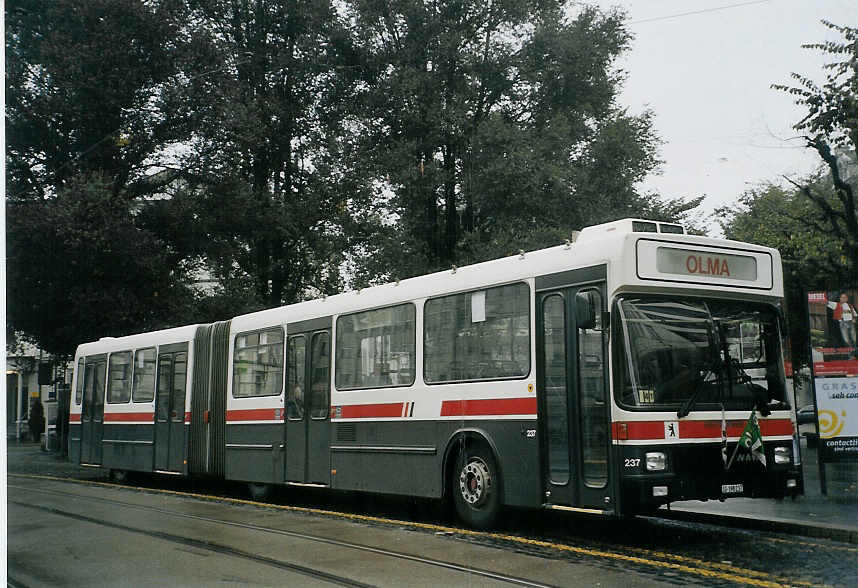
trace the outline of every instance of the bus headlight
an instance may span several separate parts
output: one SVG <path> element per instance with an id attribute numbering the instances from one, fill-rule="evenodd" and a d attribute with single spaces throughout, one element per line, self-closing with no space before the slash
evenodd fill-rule
<path id="1" fill-rule="evenodd" d="M 791 448 L 786 446 L 780 446 L 774 448 L 774 460 L 775 464 L 790 464 L 792 461 L 792 455 Z"/>
<path id="2" fill-rule="evenodd" d="M 649 471 L 662 471 L 666 469 L 666 454 L 662 452 L 647 452 L 645 456 L 646 464 L 646 469 Z"/>

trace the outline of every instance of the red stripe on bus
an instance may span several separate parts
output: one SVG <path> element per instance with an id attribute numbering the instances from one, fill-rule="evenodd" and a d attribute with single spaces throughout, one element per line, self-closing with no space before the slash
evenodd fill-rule
<path id="1" fill-rule="evenodd" d="M 154 413 L 146 412 L 142 413 L 104 413 L 104 422 L 118 422 L 141 421 L 154 421 Z"/>
<path id="2" fill-rule="evenodd" d="M 772 419 L 760 421 L 761 434 L 765 436 L 794 435 L 794 425 L 790 419 Z"/>
<path id="3" fill-rule="evenodd" d="M 278 419 L 274 411 L 279 409 L 269 408 L 271 409 L 255 409 L 233 410 L 227 411 L 226 417 L 226 421 L 259 421 L 282 420 L 282 417 Z M 188 414 L 187 418 L 190 419 L 190 415 Z"/>
<path id="4" fill-rule="evenodd" d="M 711 420 L 709 421 L 679 421 L 679 438 L 721 438 L 721 420 Z M 761 419 L 758 421 L 762 436 L 770 436 L 793 435 L 792 422 L 788 419 Z M 744 430 L 747 420 L 727 420 L 727 437 L 739 437 Z"/>
<path id="5" fill-rule="evenodd" d="M 528 397 L 524 398 L 514 398 L 442 401 L 441 416 L 491 416 L 514 415 L 535 415 L 537 411 L 537 402 L 535 397 Z"/>
<path id="6" fill-rule="evenodd" d="M 81 422 L 81 415 L 82 414 L 79 413 L 75 414 L 70 414 L 69 417 L 69 422 L 72 423 L 77 423 Z"/>
<path id="7" fill-rule="evenodd" d="M 623 440 L 646 440 L 665 439 L 665 421 L 632 421 L 628 422 L 612 422 L 612 431 L 614 439 Z M 678 439 L 697 439 L 716 438 L 721 439 L 721 420 L 716 420 L 679 421 Z M 762 436 L 784 436 L 793 434 L 793 423 L 788 419 L 760 419 L 759 424 Z M 727 420 L 727 436 L 733 438 L 741 436 L 748 420 Z"/>
<path id="8" fill-rule="evenodd" d="M 403 417 L 403 408 L 405 403 L 397 402 L 399 403 L 370 404 L 358 405 L 347 405 L 336 407 L 335 410 L 337 418 L 378 418 Z"/>
<path id="9" fill-rule="evenodd" d="M 649 421 L 633 421 L 629 422 L 616 422 L 612 423 L 612 433 L 614 439 L 627 440 L 639 440 L 664 439 L 664 423 L 660 421 L 655 422 Z"/>

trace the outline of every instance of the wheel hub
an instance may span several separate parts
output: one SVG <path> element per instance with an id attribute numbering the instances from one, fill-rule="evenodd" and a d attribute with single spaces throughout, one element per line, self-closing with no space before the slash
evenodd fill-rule
<path id="1" fill-rule="evenodd" d="M 460 472 L 459 481 L 460 493 L 465 502 L 472 506 L 478 506 L 485 502 L 491 490 L 491 476 L 489 468 L 483 460 L 478 458 L 471 458 L 465 465 Z"/>

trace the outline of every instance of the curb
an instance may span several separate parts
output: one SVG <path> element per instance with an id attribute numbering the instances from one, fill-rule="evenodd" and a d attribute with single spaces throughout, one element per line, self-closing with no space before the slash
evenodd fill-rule
<path id="1" fill-rule="evenodd" d="M 660 511 L 657 517 L 673 520 L 748 529 L 826 539 L 847 543 L 858 544 L 858 529 L 841 527 L 823 524 L 812 524 L 799 521 L 783 519 L 763 519 L 749 518 L 737 515 L 729 515 L 672 510 L 674 511 Z"/>

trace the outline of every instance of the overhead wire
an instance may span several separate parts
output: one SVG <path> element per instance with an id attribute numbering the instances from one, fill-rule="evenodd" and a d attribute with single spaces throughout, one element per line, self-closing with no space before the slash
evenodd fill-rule
<path id="1" fill-rule="evenodd" d="M 753 0 L 734 4 L 691 11 L 643 19 L 629 22 L 631 25 L 665 20 L 720 11 L 746 6 L 767 3 L 772 0 Z"/>

